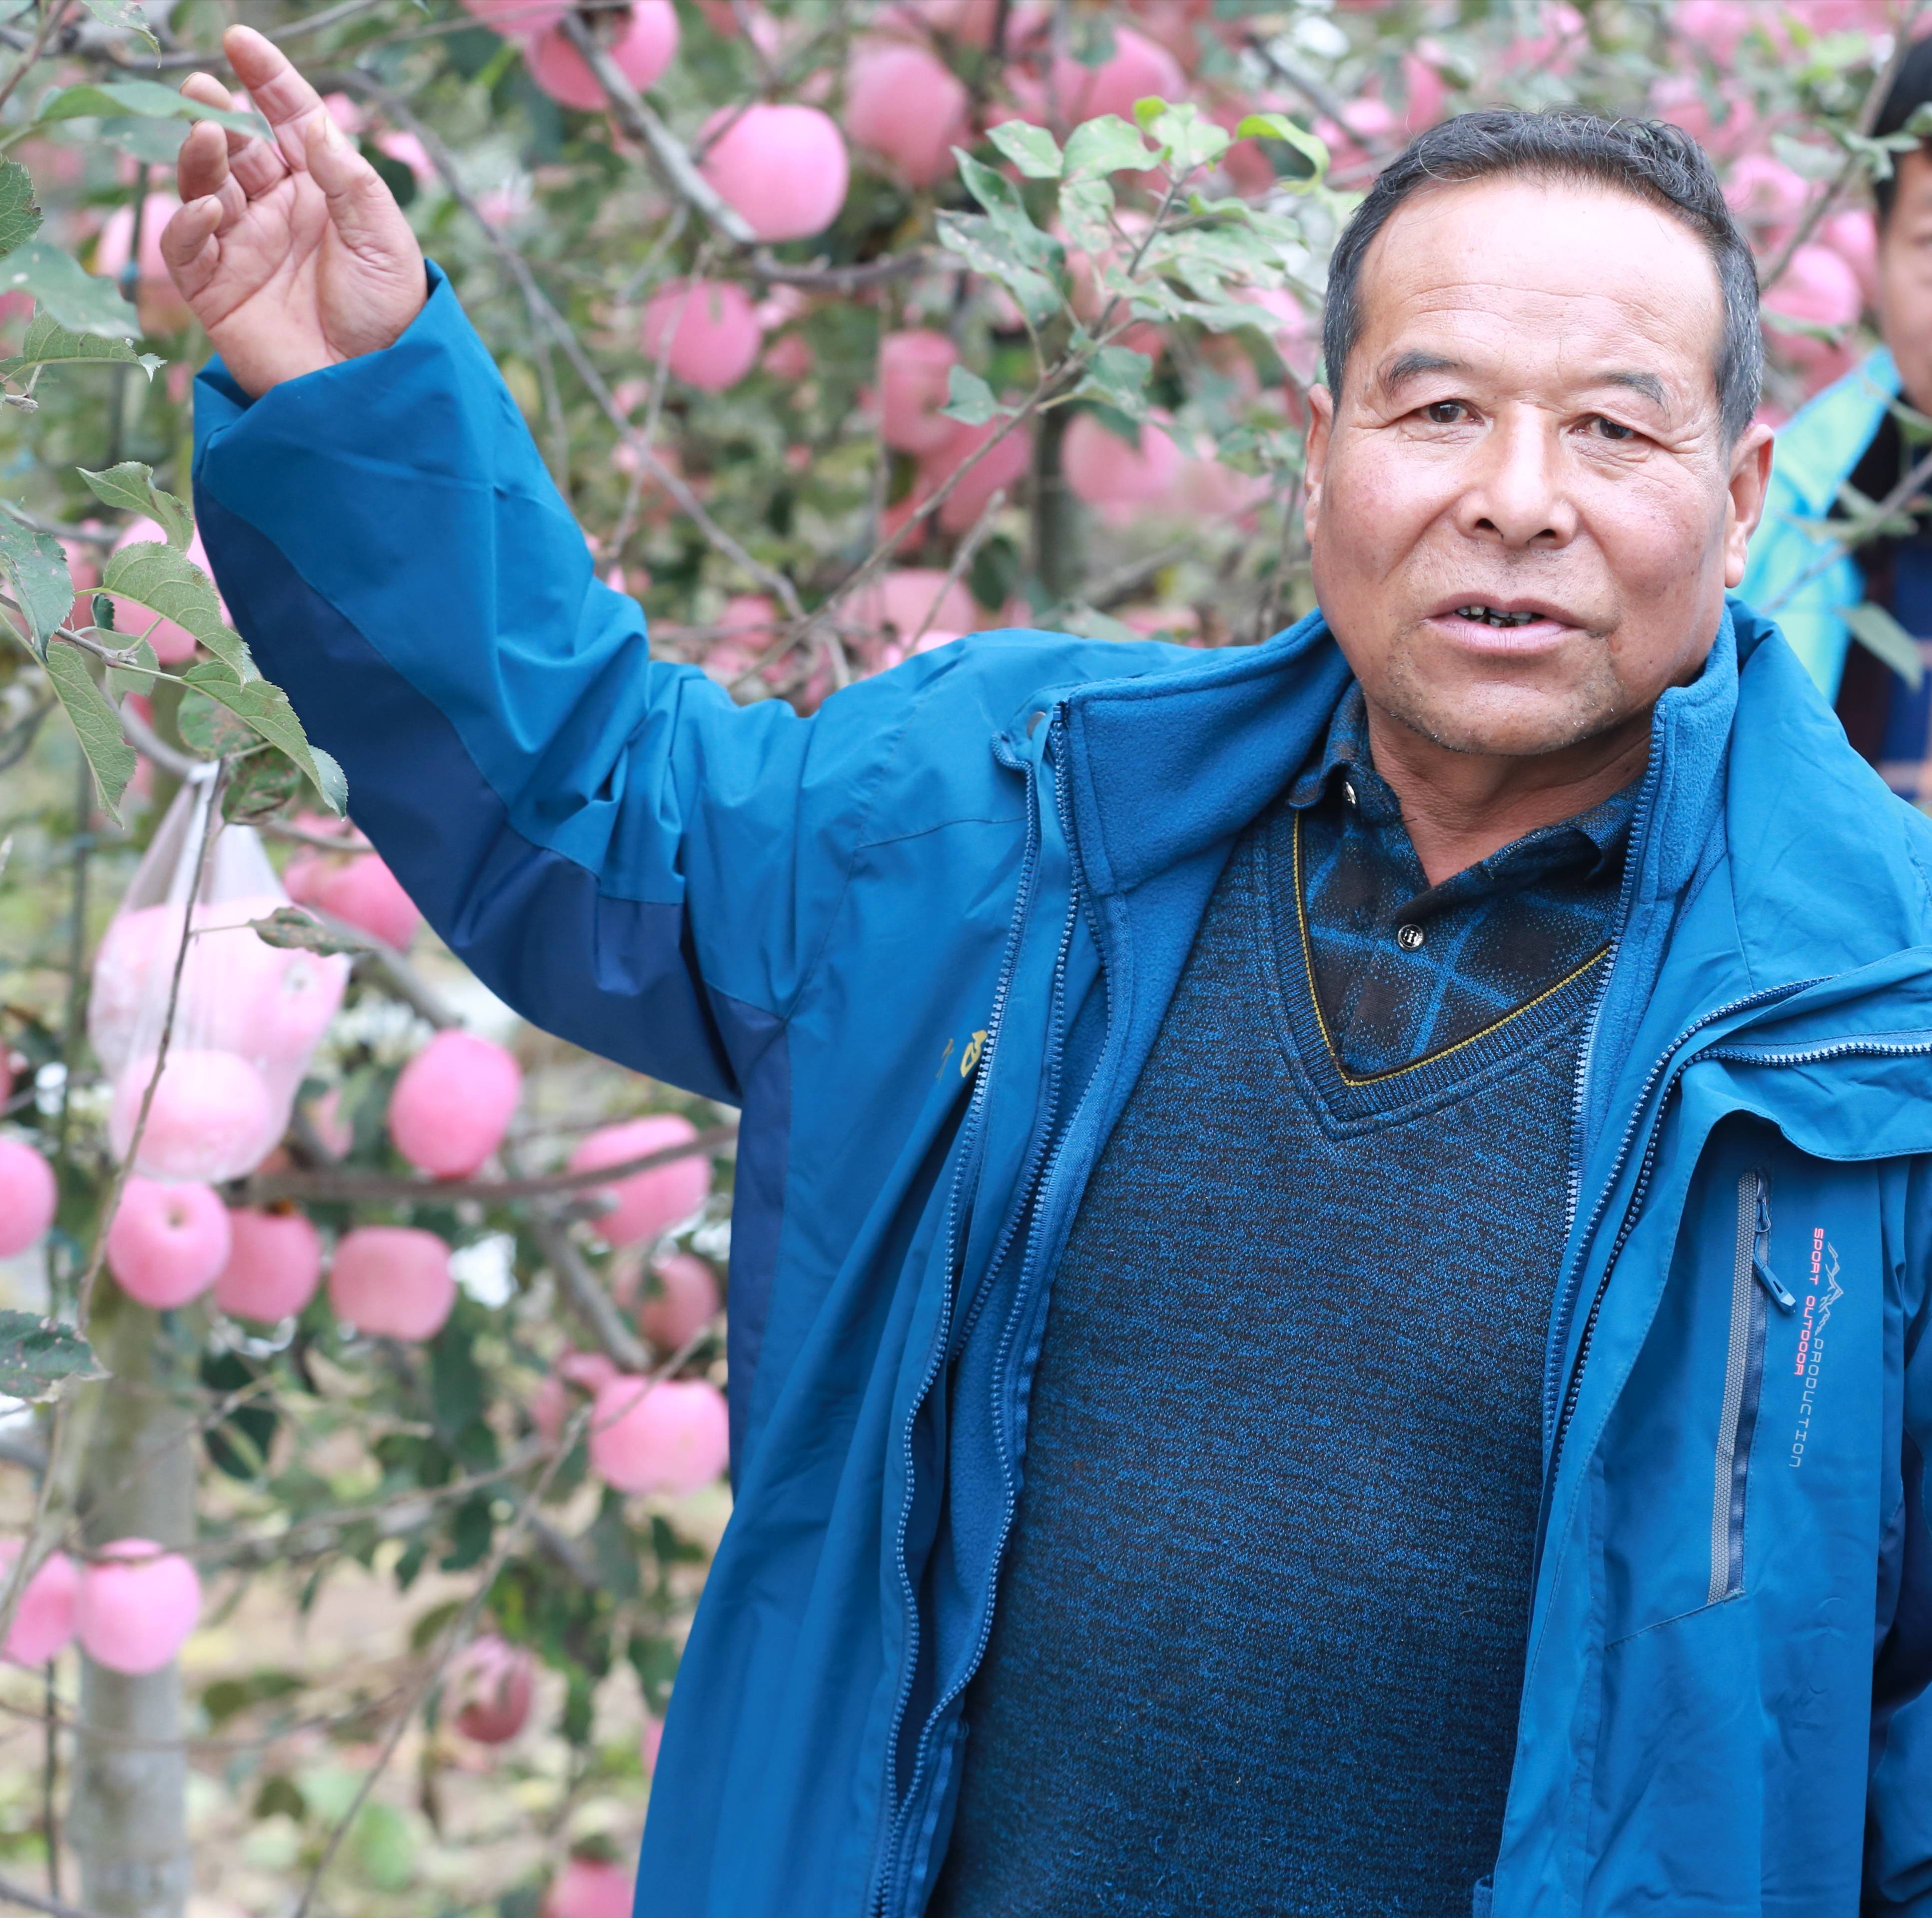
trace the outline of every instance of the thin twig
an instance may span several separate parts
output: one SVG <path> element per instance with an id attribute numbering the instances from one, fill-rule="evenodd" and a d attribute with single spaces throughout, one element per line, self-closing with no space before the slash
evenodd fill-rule
<path id="1" fill-rule="evenodd" d="M 99 1918 L 99 1915 L 49 1895 L 34 1891 L 9 1878 L 0 1877 L 0 1902 L 48 1915 L 48 1918 Z"/>
<path id="2" fill-rule="evenodd" d="M 587 1192 L 690 1157 L 712 1153 L 736 1139 L 736 1127 L 721 1125 L 699 1133 L 693 1139 L 607 1166 L 521 1178 L 436 1181 L 399 1175 L 367 1173 L 337 1167 L 254 1175 L 237 1188 L 242 1202 L 255 1206 L 286 1199 L 337 1202 L 412 1201 L 445 1204 L 465 1199 L 500 1203 Z"/>
<path id="3" fill-rule="evenodd" d="M 569 1239 L 566 1229 L 559 1219 L 539 1214 L 530 1221 L 532 1235 L 574 1308 L 607 1355 L 627 1373 L 647 1370 L 651 1360 L 647 1349 L 629 1328 L 609 1295 Z"/>

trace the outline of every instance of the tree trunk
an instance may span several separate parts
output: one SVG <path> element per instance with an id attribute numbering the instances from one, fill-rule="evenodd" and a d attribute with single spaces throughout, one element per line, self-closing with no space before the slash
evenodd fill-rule
<path id="1" fill-rule="evenodd" d="M 105 1918 L 181 1918 L 192 1879 L 186 1820 L 187 1759 L 181 1746 L 182 1689 L 178 1663 L 150 1674 L 130 1676 L 107 1670 L 82 1655 L 80 1730 L 68 1836 L 80 1865 L 82 1904 Z M 190 1542 L 194 1532 L 195 1462 L 191 1361 L 158 1315 L 103 1286 L 90 1331 L 112 1378 L 88 1389 L 104 1394 L 88 1450 L 82 1493 L 85 1538 L 92 1548 L 130 1535 L 177 1547 Z"/>
<path id="2" fill-rule="evenodd" d="M 1074 596 L 1085 574 L 1082 503 L 1068 490 L 1061 469 L 1061 446 L 1072 416 L 1062 407 L 1043 415 L 1035 442 L 1033 471 L 1032 543 L 1034 571 L 1050 600 L 1057 606 Z"/>

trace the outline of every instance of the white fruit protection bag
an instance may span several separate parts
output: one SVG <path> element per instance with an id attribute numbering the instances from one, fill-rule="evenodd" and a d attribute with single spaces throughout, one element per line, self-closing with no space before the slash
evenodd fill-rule
<path id="1" fill-rule="evenodd" d="M 346 990 L 350 959 L 269 946 L 250 926 L 290 902 L 254 829 L 224 822 L 214 807 L 213 764 L 204 776 L 184 782 L 159 827 L 102 943 L 94 963 L 88 1025 L 92 1043 L 112 1084 L 109 1140 L 117 1156 L 126 1156 L 159 1051 L 185 915 L 190 938 L 167 1055 L 133 1169 L 148 1178 L 215 1182 L 242 1175 L 262 1163 L 281 1138 L 310 1056 Z M 213 835 L 202 860 L 203 835 Z"/>

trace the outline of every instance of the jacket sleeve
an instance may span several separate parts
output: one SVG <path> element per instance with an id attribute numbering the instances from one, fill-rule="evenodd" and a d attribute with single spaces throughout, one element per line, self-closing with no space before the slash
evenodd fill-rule
<path id="1" fill-rule="evenodd" d="M 200 377 L 196 404 L 196 500 L 205 543 L 231 613 L 266 675 L 285 686 L 314 738 L 344 765 L 353 815 L 439 933 L 494 992 L 538 1025 L 626 1064 L 707 1095 L 739 1100 L 751 1058 L 801 989 L 837 901 L 857 821 L 891 745 L 896 708 L 891 689 L 852 702 L 838 720 L 801 720 L 777 700 L 741 708 L 695 668 L 651 661 L 639 607 L 596 580 L 583 535 L 551 482 L 518 411 L 442 274 L 432 266 L 427 305 L 392 347 L 286 383 L 251 403 L 215 362 Z"/>
<path id="2" fill-rule="evenodd" d="M 1879 1576 L 1863 1912 L 1874 1918 L 1932 1918 L 1932 1509 L 1928 1509 L 1928 1460 L 1932 1457 L 1932 1164 L 1914 1160 L 1906 1185 L 1904 1256 L 1888 1312 L 1886 1343 L 1899 1362 L 1887 1391 L 1898 1393 L 1896 1418 L 1887 1421 L 1901 1434 L 1899 1474 L 1886 1488 L 1888 1511 Z"/>

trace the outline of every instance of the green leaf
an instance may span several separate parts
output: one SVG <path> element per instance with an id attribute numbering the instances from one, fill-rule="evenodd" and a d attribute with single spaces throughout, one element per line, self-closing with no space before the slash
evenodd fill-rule
<path id="1" fill-rule="evenodd" d="M 218 659 L 196 665 L 182 676 L 188 685 L 222 704 L 246 722 L 252 729 L 294 761 L 332 811 L 341 814 L 346 803 L 346 788 L 340 767 L 328 754 L 311 749 L 286 694 L 278 687 L 259 677 L 244 680 L 227 662 Z"/>
<path id="2" fill-rule="evenodd" d="M 46 242 L 35 238 L 12 250 L 0 262 L 0 291 L 23 290 L 32 294 L 41 308 L 61 324 L 75 331 L 122 338 L 136 338 L 141 331 L 138 316 L 110 278 L 88 274 L 72 257 Z"/>
<path id="3" fill-rule="evenodd" d="M 46 313 L 38 313 L 31 322 L 20 353 L 0 362 L 0 378 L 14 378 L 32 368 L 82 363 L 133 364 L 140 366 L 149 380 L 165 362 L 159 356 L 136 353 L 130 340 L 70 332 Z"/>
<path id="4" fill-rule="evenodd" d="M 254 114 L 212 108 L 188 98 L 166 85 L 146 80 L 106 83 L 86 83 L 66 88 L 47 99 L 38 116 L 42 125 L 80 118 L 134 117 L 152 120 L 212 121 L 237 132 L 267 137 L 270 132 L 265 122 Z"/>
<path id="5" fill-rule="evenodd" d="M 0 165 L 0 254 L 8 253 L 34 236 L 41 223 L 42 214 L 33 201 L 32 181 L 26 167 L 17 161 L 10 160 Z"/>
<path id="6" fill-rule="evenodd" d="M 85 147 L 111 146 L 148 165 L 172 167 L 177 159 L 182 138 L 180 123 L 118 116 L 94 122 L 64 122 L 48 136 L 64 143 Z"/>
<path id="7" fill-rule="evenodd" d="M 1146 356 L 1124 347 L 1110 346 L 1099 349 L 1074 395 L 1098 398 L 1136 422 L 1145 418 L 1148 408 L 1147 384 L 1153 369 L 1153 362 Z"/>
<path id="8" fill-rule="evenodd" d="M 1171 106 L 1162 105 L 1160 111 L 1141 122 L 1150 137 L 1161 144 L 1164 163 L 1176 176 L 1182 176 L 1217 161 L 1232 142 L 1227 131 L 1203 115 L 1198 107 L 1190 101 Z M 1136 118 L 1148 102 L 1136 102 Z"/>
<path id="9" fill-rule="evenodd" d="M 193 751 L 211 759 L 249 751 L 259 743 L 252 728 L 224 705 L 202 694 L 190 691 L 182 696 L 176 722 L 183 743 Z"/>
<path id="10" fill-rule="evenodd" d="M 130 650 L 134 657 L 126 666 L 110 665 L 106 675 L 110 696 L 118 697 L 130 692 L 144 694 L 150 692 L 160 671 L 159 662 L 151 645 L 146 641 L 136 641 Z M 126 637 L 112 633 L 111 629 L 100 635 L 105 643 Z"/>
<path id="11" fill-rule="evenodd" d="M 998 281 L 1007 288 L 1023 312 L 1036 325 L 1043 324 L 1060 310 L 1063 297 L 1055 278 L 1022 263 L 1004 242 L 1004 237 L 990 219 L 944 213 L 937 222 L 942 243 L 975 270 Z"/>
<path id="12" fill-rule="evenodd" d="M 170 545 L 185 551 L 192 535 L 194 522 L 190 509 L 180 498 L 154 483 L 151 467 L 140 462 L 130 460 L 100 473 L 78 468 L 80 476 L 95 496 L 106 504 L 153 518 L 163 527 Z"/>
<path id="13" fill-rule="evenodd" d="M 1867 601 L 1850 609 L 1845 614 L 1846 623 L 1861 644 L 1900 676 L 1915 692 L 1921 686 L 1925 676 L 1925 665 L 1918 643 L 1883 607 Z"/>
<path id="14" fill-rule="evenodd" d="M 949 401 L 940 410 L 947 416 L 970 425 L 984 425 L 1004 412 L 987 382 L 956 363 L 949 371 Z"/>
<path id="15" fill-rule="evenodd" d="M 1118 116 L 1106 115 L 1081 123 L 1070 135 L 1064 155 L 1064 171 L 1068 180 L 1130 170 L 1145 170 L 1154 164 L 1156 156 L 1150 152 L 1134 128 Z"/>
<path id="16" fill-rule="evenodd" d="M 276 815 L 300 797 L 306 782 L 300 768 L 276 749 L 266 749 L 253 752 L 239 762 L 221 794 L 222 817 L 231 823 L 250 824 Z"/>
<path id="17" fill-rule="evenodd" d="M 106 26 L 134 33 L 147 41 L 150 47 L 158 52 L 158 44 L 150 29 L 141 7 L 134 0 L 82 0 L 88 12 Z"/>
<path id="18" fill-rule="evenodd" d="M 238 677 L 254 671 L 244 642 L 223 620 L 214 585 L 208 576 L 176 545 L 150 541 L 139 542 L 111 554 L 103 572 L 101 590 L 160 614 L 188 630 Z"/>
<path id="19" fill-rule="evenodd" d="M 0 511 L 0 567 L 26 617 L 38 651 L 44 656 L 47 642 L 56 629 L 67 622 L 76 594 L 64 552 L 57 539 Z"/>
<path id="20" fill-rule="evenodd" d="M 137 756 L 123 737 L 117 710 L 93 680 L 82 651 L 67 642 L 56 641 L 49 646 L 44 665 L 68 716 L 95 779 L 102 809 L 115 825 L 120 826 L 119 801 L 136 767 Z"/>
<path id="21" fill-rule="evenodd" d="M 1324 143 L 1285 115 L 1271 113 L 1250 113 L 1239 122 L 1235 130 L 1236 138 L 1273 138 L 1288 144 L 1307 164 L 1311 171 L 1304 177 L 1293 177 L 1286 183 L 1302 191 L 1326 176 L 1330 157 Z"/>
<path id="22" fill-rule="evenodd" d="M 291 905 L 278 908 L 268 916 L 248 923 L 262 942 L 278 949 L 303 950 L 325 956 L 375 950 L 375 941 L 349 929 L 328 926 L 302 908 Z"/>
<path id="23" fill-rule="evenodd" d="M 31 1401 L 52 1398 L 64 1384 L 101 1379 L 108 1376 L 86 1340 L 70 1326 L 21 1310 L 0 1310 L 0 1394 Z"/>
<path id="24" fill-rule="evenodd" d="M 1022 121 L 1012 119 L 990 128 L 988 137 L 1027 179 L 1050 179 L 1060 177 L 1064 159 L 1059 146 L 1048 131 Z"/>
<path id="25" fill-rule="evenodd" d="M 1062 188 L 1058 203 L 1061 226 L 1069 243 L 1094 258 L 1102 257 L 1113 243 L 1114 237 L 1109 221 L 1115 205 L 1115 194 L 1105 176 L 1096 175 L 1067 181 Z"/>

